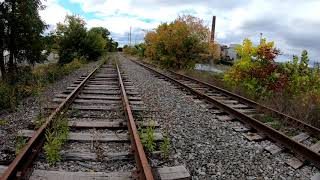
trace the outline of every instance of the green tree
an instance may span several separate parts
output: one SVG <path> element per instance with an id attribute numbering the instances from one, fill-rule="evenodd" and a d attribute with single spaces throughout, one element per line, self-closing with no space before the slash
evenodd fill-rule
<path id="1" fill-rule="evenodd" d="M 110 34 L 109 30 L 103 27 L 94 27 L 89 30 L 92 32 L 94 32 L 98 34 L 102 34 L 100 35 L 107 41 L 109 40 L 109 36 Z"/>
<path id="2" fill-rule="evenodd" d="M 42 61 L 46 58 L 42 54 L 43 47 L 41 35 L 46 27 L 46 26 L 40 17 L 38 11 L 44 8 L 41 3 L 41 0 L 5 0 L 1 5 L 1 19 L 2 23 L 1 24 L 2 28 L 1 33 L 3 36 L 1 46 L 1 50 L 6 50 L 10 53 L 8 65 L 8 72 L 11 78 L 15 76 L 16 64 L 22 62 L 27 62 L 31 64 Z"/>
<path id="3" fill-rule="evenodd" d="M 83 44 L 85 48 L 83 50 L 83 55 L 88 56 L 86 57 L 90 60 L 95 60 L 100 56 L 101 56 L 104 51 L 105 45 L 106 47 L 106 41 L 104 37 L 103 39 L 103 34 L 91 29 L 87 34 Z"/>
<path id="4" fill-rule="evenodd" d="M 85 51 L 84 49 L 84 45 L 87 34 L 85 26 L 85 21 L 79 17 L 74 15 L 70 16 L 71 15 L 67 15 L 65 19 L 64 24 L 60 23 L 57 24 L 57 31 L 59 48 L 58 52 L 59 56 L 59 64 L 63 64 L 71 62 L 74 58 L 82 56 Z"/>

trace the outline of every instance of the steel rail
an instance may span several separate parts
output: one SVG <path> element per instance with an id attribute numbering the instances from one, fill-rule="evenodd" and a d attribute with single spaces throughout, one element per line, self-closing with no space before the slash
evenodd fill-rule
<path id="1" fill-rule="evenodd" d="M 274 141 L 280 144 L 286 148 L 303 157 L 307 160 L 313 163 L 316 167 L 320 168 L 320 153 L 313 150 L 303 144 L 293 140 L 287 136 L 283 133 L 274 129 L 251 117 L 241 112 L 240 112 L 233 108 L 224 104 L 217 100 L 197 90 L 196 90 L 189 86 L 184 84 L 177 80 L 157 70 L 139 62 L 132 60 L 134 62 L 157 74 L 162 76 L 186 89 L 190 90 L 192 93 L 212 103 L 219 108 L 236 117 L 241 121 L 249 125 L 253 128 L 261 132 L 268 137 Z"/>
<path id="2" fill-rule="evenodd" d="M 298 119 L 283 113 L 279 111 L 269 107 L 263 105 L 244 97 L 236 94 L 224 89 L 205 82 L 195 78 L 191 77 L 190 76 L 178 73 L 171 70 L 167 71 L 173 74 L 184 78 L 201 84 L 209 88 L 215 89 L 216 90 L 239 101 L 240 102 L 252 107 L 258 109 L 265 111 L 269 113 L 274 114 L 279 118 L 283 119 L 284 120 L 289 124 L 307 132 L 315 137 L 320 138 L 320 129 L 304 122 Z"/>
<path id="3" fill-rule="evenodd" d="M 94 73 L 100 68 L 102 64 L 97 67 L 84 79 L 81 82 L 66 98 L 50 115 L 47 119 L 45 123 L 40 127 L 28 141 L 26 145 L 21 149 L 19 153 L 4 172 L 2 175 L 1 180 L 16 179 L 24 179 L 28 177 L 31 173 L 30 168 L 38 153 L 41 149 L 45 140 L 45 132 L 47 128 L 51 126 L 55 118 L 59 116 L 64 109 L 69 107 L 71 103 L 85 84 Z"/>
<path id="4" fill-rule="evenodd" d="M 153 175 L 149 164 L 142 145 L 133 116 L 132 112 L 127 95 L 125 89 L 118 64 L 116 64 L 117 71 L 118 75 L 120 88 L 121 90 L 123 106 L 125 110 L 125 115 L 128 121 L 128 128 L 130 133 L 130 137 L 132 148 L 133 154 L 134 152 L 136 162 L 138 167 L 138 172 L 139 179 L 144 180 L 154 180 Z"/>
<path id="5" fill-rule="evenodd" d="M 312 135 L 318 138 L 320 138 L 320 129 L 310 125 L 295 118 L 285 114 L 272 108 L 263 105 L 246 98 L 238 95 L 226 90 L 208 83 L 202 81 L 189 76 L 174 72 L 175 71 L 168 70 L 169 72 L 182 77 L 196 82 L 219 91 L 243 103 L 255 108 L 265 110 L 270 113 L 275 113 L 276 116 L 285 120 L 292 125 L 296 125 L 297 127 L 302 129 L 306 131 Z"/>

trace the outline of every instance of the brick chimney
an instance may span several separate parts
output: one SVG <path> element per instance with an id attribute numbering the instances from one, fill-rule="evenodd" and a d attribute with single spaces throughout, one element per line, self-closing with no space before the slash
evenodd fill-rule
<path id="1" fill-rule="evenodd" d="M 211 36 L 210 41 L 213 42 L 214 42 L 215 38 L 215 28 L 216 20 L 216 16 L 213 16 L 212 21 Z"/>

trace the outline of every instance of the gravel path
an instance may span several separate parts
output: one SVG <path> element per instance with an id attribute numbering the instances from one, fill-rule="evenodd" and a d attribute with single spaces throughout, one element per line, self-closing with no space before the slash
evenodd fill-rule
<path id="1" fill-rule="evenodd" d="M 0 126 L 0 162 L 5 161 L 12 158 L 12 153 L 9 152 L 15 151 L 15 139 L 18 130 L 25 129 L 30 125 L 32 120 L 36 118 L 39 113 L 41 109 L 41 105 L 45 105 L 53 99 L 54 95 L 64 91 L 69 84 L 77 79 L 82 75 L 87 73 L 93 70 L 96 66 L 98 62 L 92 62 L 85 65 L 81 68 L 68 75 L 52 84 L 49 85 L 42 93 L 39 98 L 33 97 L 29 97 L 20 102 L 18 106 L 14 112 L 1 114 L 0 117 L 1 120 L 5 120 L 7 122 L 5 126 Z"/>
<path id="2" fill-rule="evenodd" d="M 168 126 L 170 130 L 169 133 L 171 142 L 170 146 L 170 160 L 167 165 L 176 165 L 183 164 L 187 167 L 191 174 L 193 179 L 309 179 L 314 175 L 320 171 L 312 166 L 305 166 L 297 171 L 285 164 L 285 159 L 290 158 L 289 154 L 282 153 L 275 156 L 264 151 L 264 147 L 269 143 L 265 141 L 259 142 L 252 142 L 248 141 L 239 133 L 232 130 L 232 126 L 238 122 L 225 122 L 217 120 L 216 116 L 208 110 L 200 103 L 195 103 L 198 101 L 187 95 L 169 82 L 156 78 L 152 73 L 137 65 L 121 56 L 120 61 L 129 78 L 137 88 L 146 106 L 157 111 L 156 120 L 162 127 Z"/>

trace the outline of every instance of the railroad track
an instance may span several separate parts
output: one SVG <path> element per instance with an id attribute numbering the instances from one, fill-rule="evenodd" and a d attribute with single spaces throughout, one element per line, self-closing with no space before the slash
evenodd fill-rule
<path id="1" fill-rule="evenodd" d="M 311 163 L 318 168 L 320 168 L 320 129 L 314 127 L 299 120 L 245 98 L 218 87 L 214 86 L 191 77 L 170 71 L 160 70 L 154 66 L 143 62 L 130 59 L 130 60 L 154 73 L 160 78 L 168 80 L 172 82 L 198 98 L 200 102 L 205 102 L 204 106 L 211 111 L 216 114 L 218 119 L 222 121 L 238 120 L 244 124 L 232 128 L 236 131 L 241 132 L 249 141 L 260 141 L 268 139 L 274 142 L 264 148 L 272 154 L 280 153 L 286 150 L 291 150 L 289 151 L 295 155 L 293 157 L 288 159 L 286 163 L 296 169 L 301 167 L 305 164 Z"/>
<path id="2" fill-rule="evenodd" d="M 42 126 L 37 130 L 23 130 L 19 132 L 21 136 L 29 138 L 28 142 L 20 151 L 12 162 L 7 166 L 0 166 L 0 171 L 1 179 L 70 179 L 147 179 L 149 180 L 170 177 L 169 179 L 187 178 L 190 176 L 185 168 L 180 166 L 176 167 L 164 167 L 151 169 L 145 152 L 137 131 L 137 126 L 142 127 L 150 126 L 145 121 L 135 121 L 135 117 L 144 109 L 144 105 L 139 95 L 132 84 L 121 71 L 117 63 L 109 61 L 107 64 L 102 64 L 93 70 L 90 74 L 82 76 L 67 88 L 63 93 L 56 95 L 51 106 L 47 107 L 48 112 L 48 117 Z M 62 160 L 54 165 L 50 165 L 44 160 L 46 155 L 43 151 L 43 147 L 46 141 L 46 134 L 54 129 L 54 123 L 61 121 L 61 117 L 67 118 L 70 131 L 66 141 L 62 148 L 61 154 Z M 161 133 L 155 133 L 154 137 L 156 141 L 161 141 L 162 137 Z"/>

